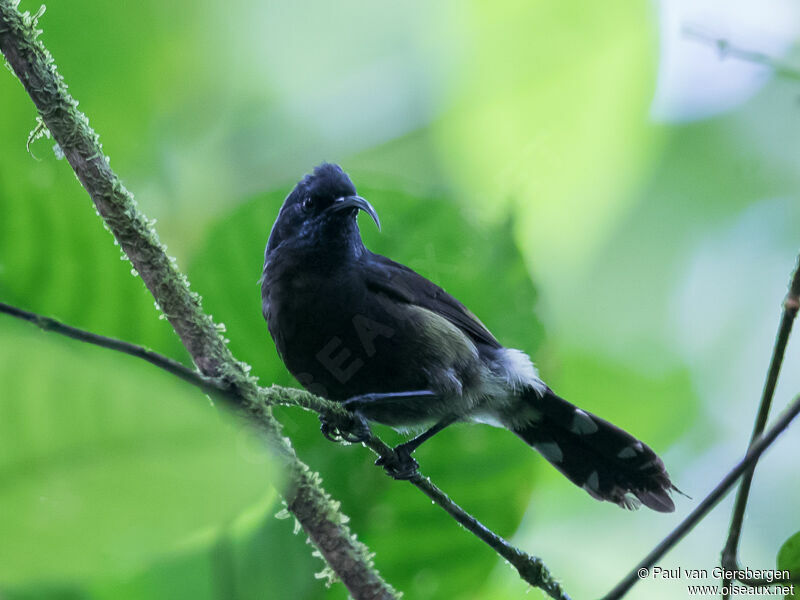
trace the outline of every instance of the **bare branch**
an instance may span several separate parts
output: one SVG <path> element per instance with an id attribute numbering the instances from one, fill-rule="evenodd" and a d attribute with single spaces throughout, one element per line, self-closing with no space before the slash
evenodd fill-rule
<path id="1" fill-rule="evenodd" d="M 736 500 L 728 541 L 723 552 L 723 567 L 730 570 L 740 570 L 736 556 L 743 518 L 754 470 L 760 456 L 800 411 L 800 395 L 796 398 L 786 411 L 766 434 L 762 435 L 764 430 L 790 332 L 800 304 L 800 255 L 783 306 L 783 314 L 777 336 L 756 422 L 749 447 L 745 456 L 680 525 L 676 528 L 624 579 L 603 599 L 614 600 L 621 597 L 637 582 L 639 569 L 648 569 L 673 546 L 681 540 L 722 498 L 741 476 L 742 482 Z M 767 585 L 772 582 L 756 580 L 742 581 L 748 585 Z M 730 581 L 725 580 L 726 587 Z"/>
<path id="2" fill-rule="evenodd" d="M 716 48 L 721 59 L 731 57 L 767 67 L 773 70 L 775 74 L 789 79 L 800 80 L 800 69 L 785 64 L 768 55 L 755 51 L 739 48 L 726 39 L 712 36 L 702 32 L 696 27 L 687 25 L 682 29 L 685 37 L 710 45 Z"/>
<path id="3" fill-rule="evenodd" d="M 543 590 L 552 598 L 559 600 L 570 600 L 560 583 L 551 574 L 540 558 L 529 555 L 513 546 L 478 521 L 454 502 L 428 478 L 418 473 L 409 481 L 421 490 L 433 501 L 444 509 L 463 526 L 490 546 L 516 569 L 522 579 L 530 584 Z"/>
<path id="4" fill-rule="evenodd" d="M 41 315 L 4 303 L 0 301 L 0 312 L 30 322 L 45 331 L 52 331 L 73 339 L 117 351 L 140 358 L 201 389 L 205 392 L 217 396 L 227 391 L 222 384 L 215 380 L 205 377 L 198 372 L 169 357 L 159 354 L 142 346 L 97 334 L 67 325 L 55 319 Z"/>
<path id="5" fill-rule="evenodd" d="M 800 304 L 800 255 L 791 281 L 788 293 L 783 303 L 783 312 L 776 339 L 751 438 L 750 442 L 751 446 L 764 430 L 769 414 L 772 400 L 782 364 L 787 344 Z M 722 553 L 722 565 L 726 570 L 739 571 L 738 550 L 744 516 L 755 469 L 755 463 L 744 473 L 736 498 L 727 540 Z M 766 585 L 771 582 L 764 580 L 750 580 L 743 582 L 755 585 Z M 724 584 L 726 587 L 730 580 L 725 580 Z"/>
<path id="6" fill-rule="evenodd" d="M 744 458 L 732 468 L 720 482 L 686 518 L 663 540 L 621 581 L 602 600 L 618 600 L 641 579 L 638 574 L 641 570 L 650 568 L 697 525 L 716 505 L 727 493 L 744 473 L 755 464 L 763 453 L 788 426 L 791 422 L 800 412 L 800 395 L 798 395 L 770 429 L 753 444 L 749 448 Z"/>

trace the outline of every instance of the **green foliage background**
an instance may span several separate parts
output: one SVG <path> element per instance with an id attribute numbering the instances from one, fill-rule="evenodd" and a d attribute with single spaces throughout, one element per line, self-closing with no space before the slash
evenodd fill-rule
<path id="1" fill-rule="evenodd" d="M 306 3 L 234 1 L 107 3 L 79 0 L 51 5 L 40 22 L 45 42 L 120 173 L 218 322 L 225 322 L 234 354 L 250 363 L 263 384 L 295 385 L 280 363 L 261 318 L 258 284 L 264 243 L 281 201 L 297 179 L 322 160 L 339 161 L 382 216 L 383 234 L 363 222 L 367 244 L 431 277 L 468 304 L 505 344 L 530 352 L 544 377 L 560 394 L 638 434 L 661 452 L 677 484 L 696 500 L 702 497 L 739 457 L 746 444 L 787 280 L 800 244 L 800 131 L 796 83 L 771 79 L 755 97 L 719 117 L 681 125 L 656 124 L 648 116 L 658 69 L 656 18 L 646 2 L 575 2 Z M 281 508 L 269 483 L 277 476 L 257 442 L 221 417 L 200 394 L 137 361 L 47 335 L 5 318 L 0 319 L 0 596 L 5 600 L 71 598 L 345 598 L 344 589 L 313 578 L 322 565 L 289 521 L 274 518 Z M 67 164 L 56 159 L 46 139 L 24 148 L 36 114 L 17 80 L 0 73 L 0 299 L 96 332 L 127 339 L 187 362 L 186 353 L 105 231 Z M 679 497 L 675 515 L 622 512 L 575 489 L 510 434 L 490 427 L 448 429 L 417 453 L 425 473 L 486 524 L 545 561 L 575 597 L 599 597 L 696 503 Z M 411 599 L 521 597 L 526 587 L 490 552 L 407 485 L 388 480 L 359 447 L 334 447 L 320 436 L 315 416 L 284 408 L 279 416 L 303 459 L 320 473 L 388 580 Z M 799 527 L 796 431 L 790 431 L 760 466 L 744 538 L 745 566 L 773 568 L 778 547 Z M 712 569 L 725 536 L 730 499 L 662 563 Z M 685 582 L 644 581 L 631 598 L 676 598 Z M 795 343 L 776 397 L 779 406 L 800 389 Z"/>

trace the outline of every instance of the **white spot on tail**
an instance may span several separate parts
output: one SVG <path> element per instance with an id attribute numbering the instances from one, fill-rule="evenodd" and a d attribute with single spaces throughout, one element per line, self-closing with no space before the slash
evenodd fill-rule
<path id="1" fill-rule="evenodd" d="M 599 494 L 599 492 L 592 488 L 587 484 L 584 484 L 581 488 L 588 492 L 591 496 L 597 500 L 605 500 L 606 498 Z"/>
<path id="2" fill-rule="evenodd" d="M 640 470 L 644 470 L 648 469 L 653 466 L 658 466 L 663 469 L 663 464 L 660 458 L 653 454 L 653 458 L 640 465 L 638 468 Z"/>
<path id="3" fill-rule="evenodd" d="M 622 459 L 633 458 L 637 456 L 637 451 L 631 446 L 627 446 L 621 450 L 617 455 L 617 457 Z"/>
<path id="4" fill-rule="evenodd" d="M 587 479 L 586 484 L 590 489 L 596 492 L 599 492 L 599 475 L 597 471 L 592 471 L 592 472 Z"/>
<path id="5" fill-rule="evenodd" d="M 595 433 L 598 429 L 598 425 L 592 419 L 588 414 L 580 409 L 575 409 L 575 413 L 569 429 L 574 433 L 583 435 Z"/>
<path id="6" fill-rule="evenodd" d="M 536 444 L 535 447 L 542 455 L 547 460 L 552 463 L 560 463 L 563 459 L 563 452 L 557 444 L 552 442 Z"/>
<path id="7" fill-rule="evenodd" d="M 532 387 L 542 397 L 547 390 L 546 384 L 538 377 L 538 373 L 530 359 L 525 353 L 519 350 L 509 348 L 504 350 L 501 364 L 505 371 L 505 377 L 509 384 L 516 390 L 525 387 Z"/>

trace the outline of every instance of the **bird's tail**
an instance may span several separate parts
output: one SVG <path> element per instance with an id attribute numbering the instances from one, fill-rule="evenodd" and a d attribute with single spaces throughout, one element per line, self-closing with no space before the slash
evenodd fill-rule
<path id="1" fill-rule="evenodd" d="M 677 489 L 672 483 L 661 460 L 652 449 L 625 431 L 603 419 L 578 408 L 547 389 L 543 395 L 537 390 L 527 389 L 521 398 L 536 416 L 528 422 L 507 425 L 514 433 L 544 456 L 550 463 L 571 481 L 597 499 L 613 502 L 627 509 L 639 508 L 640 503 L 658 512 L 672 512 L 675 508 L 669 492 Z"/>

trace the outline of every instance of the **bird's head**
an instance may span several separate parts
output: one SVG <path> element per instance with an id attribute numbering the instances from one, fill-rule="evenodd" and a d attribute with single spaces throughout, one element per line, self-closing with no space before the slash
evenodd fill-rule
<path id="1" fill-rule="evenodd" d="M 368 201 L 357 195 L 355 187 L 346 173 L 336 164 L 322 163 L 300 181 L 286 198 L 273 227 L 267 248 L 267 252 L 285 240 L 295 238 L 317 243 L 329 243 L 355 236 L 360 240 L 356 220 L 357 213 L 362 210 L 368 213 L 380 230 L 380 223 L 377 213 Z"/>

